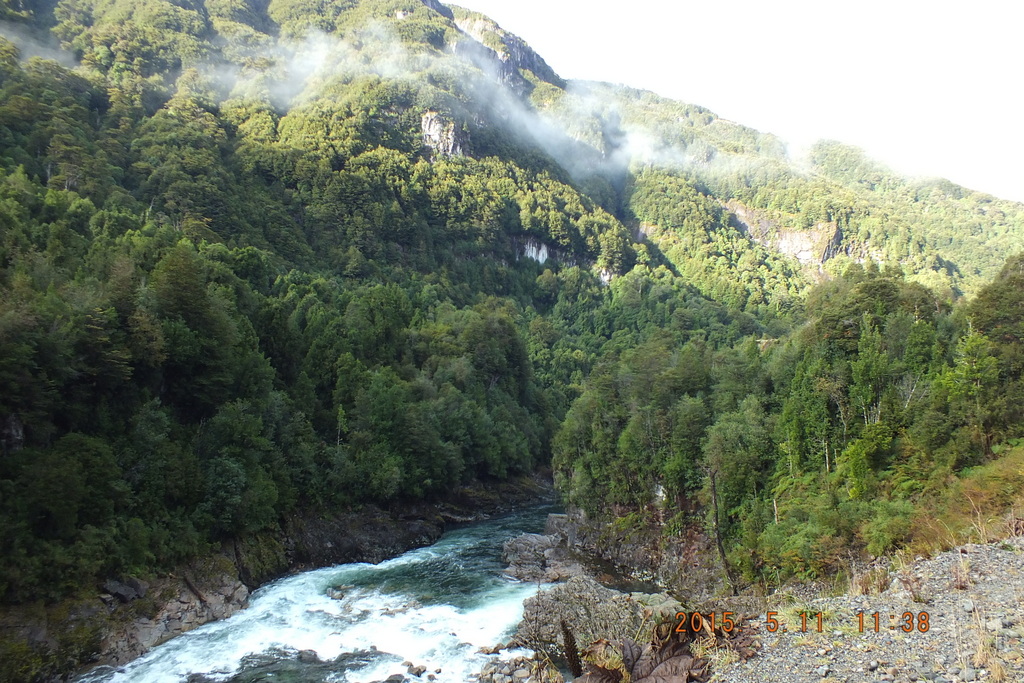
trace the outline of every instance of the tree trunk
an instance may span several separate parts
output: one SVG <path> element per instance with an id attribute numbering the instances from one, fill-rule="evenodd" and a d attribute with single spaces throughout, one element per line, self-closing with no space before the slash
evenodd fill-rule
<path id="1" fill-rule="evenodd" d="M 714 518 L 714 528 L 717 546 L 721 561 L 726 573 L 730 586 L 731 591 L 734 596 L 738 595 L 736 584 L 732 571 L 727 559 L 721 534 L 719 506 L 718 501 L 716 480 L 717 472 L 712 472 L 710 478 Z"/>

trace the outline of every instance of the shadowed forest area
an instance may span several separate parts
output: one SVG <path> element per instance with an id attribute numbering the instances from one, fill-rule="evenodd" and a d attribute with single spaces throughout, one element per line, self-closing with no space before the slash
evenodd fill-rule
<path id="1" fill-rule="evenodd" d="M 619 86 L 563 81 L 519 39 L 469 11 L 409 0 L 143 0 L 2 1 L 4 31 L 61 46 L 73 67 L 38 58 L 0 38 L 0 529 L 0 601 L 49 603 L 96 587 L 105 578 L 165 571 L 236 538 L 275 528 L 290 516 L 438 498 L 462 482 L 499 480 L 550 465 L 566 501 L 592 514 L 663 522 L 667 536 L 692 526 L 720 532 L 731 568 L 746 582 L 829 575 L 842 567 L 852 548 L 875 556 L 906 544 L 949 542 L 973 510 L 999 510 L 1019 501 L 1024 430 L 1024 255 L 1024 207 L 939 180 L 905 180 L 840 143 L 818 143 L 809 170 L 797 170 L 776 138 L 723 120 L 706 110 Z"/>

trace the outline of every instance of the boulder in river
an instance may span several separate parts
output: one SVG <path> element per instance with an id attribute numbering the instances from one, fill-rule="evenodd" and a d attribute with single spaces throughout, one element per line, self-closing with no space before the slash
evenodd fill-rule
<path id="1" fill-rule="evenodd" d="M 562 536 L 556 535 L 523 534 L 506 542 L 503 549 L 503 559 L 509 565 L 505 572 L 507 576 L 524 581 L 549 583 L 567 579 L 584 573 L 581 565 L 573 560 L 564 544 Z"/>
<path id="2" fill-rule="evenodd" d="M 351 590 L 355 587 L 351 585 L 338 585 L 329 587 L 326 592 L 327 596 L 336 600 L 340 600 L 344 598 L 350 590 Z"/>
<path id="3" fill-rule="evenodd" d="M 561 651 L 562 637 L 560 625 L 563 618 L 579 642 L 584 643 L 602 638 L 611 639 L 634 638 L 639 634 L 641 640 L 648 638 L 660 614 L 673 614 L 684 609 L 679 602 L 665 594 L 623 593 L 602 586 L 587 576 L 576 576 L 563 583 L 527 599 L 524 603 L 524 615 L 515 637 L 516 642 L 532 649 Z"/>

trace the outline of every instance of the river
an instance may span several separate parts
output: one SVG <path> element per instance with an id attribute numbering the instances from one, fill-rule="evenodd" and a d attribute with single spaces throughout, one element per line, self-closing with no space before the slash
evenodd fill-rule
<path id="1" fill-rule="evenodd" d="M 451 530 L 430 546 L 411 551 L 377 565 L 361 563 L 334 566 L 289 576 L 255 590 L 248 608 L 222 621 L 209 623 L 158 646 L 139 659 L 116 669 L 103 667 L 78 678 L 78 683 L 181 683 L 279 681 L 330 681 L 360 683 L 385 679 L 392 674 L 406 674 L 405 660 L 426 667 L 439 683 L 463 683 L 489 659 L 477 649 L 507 641 L 521 617 L 523 600 L 538 591 L 537 585 L 513 582 L 502 576 L 501 547 L 506 540 L 523 532 L 540 532 L 552 507 L 544 506 Z M 327 595 L 333 589 L 340 591 L 340 598 Z"/>

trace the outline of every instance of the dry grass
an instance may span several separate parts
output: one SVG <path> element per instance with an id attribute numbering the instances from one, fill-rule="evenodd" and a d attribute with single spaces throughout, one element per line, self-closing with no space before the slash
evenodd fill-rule
<path id="1" fill-rule="evenodd" d="M 955 565 L 951 568 L 952 577 L 951 582 L 951 587 L 958 591 L 966 590 L 970 585 L 970 565 L 966 558 L 961 555 L 960 562 Z"/>
<path id="2" fill-rule="evenodd" d="M 988 680 L 994 683 L 1006 683 L 1008 674 L 997 654 L 995 646 L 995 638 L 988 633 L 984 624 L 981 611 L 976 610 L 973 615 L 973 628 L 976 634 L 977 640 L 971 662 L 975 668 L 988 670 L 989 674 Z"/>
<path id="3" fill-rule="evenodd" d="M 903 587 L 911 596 L 914 603 L 925 603 L 929 602 L 929 598 L 923 594 L 923 584 L 921 578 L 912 574 L 909 570 L 905 570 L 897 575 L 897 579 Z"/>
<path id="4" fill-rule="evenodd" d="M 911 563 L 908 561 L 906 552 L 903 550 L 899 550 L 894 554 L 893 564 L 896 569 L 896 578 L 904 589 L 910 594 L 913 601 L 917 603 L 926 603 L 930 600 L 923 592 L 923 583 L 920 577 L 916 576 L 913 572 Z"/>
<path id="5" fill-rule="evenodd" d="M 996 654 L 994 638 L 988 637 L 983 630 L 979 634 L 977 646 L 971 661 L 975 667 L 987 669 L 989 673 L 989 680 L 995 683 L 1005 683 L 1008 679 L 1008 673 L 1002 662 Z"/>
<path id="6" fill-rule="evenodd" d="M 1009 680 L 1007 671 L 1002 662 L 998 658 L 994 658 L 988 663 L 989 679 L 992 683 L 1005 683 Z"/>
<path id="7" fill-rule="evenodd" d="M 779 607 L 776 618 L 780 625 L 780 632 L 785 629 L 786 637 L 791 638 L 794 645 L 812 647 L 819 647 L 829 640 L 830 632 L 840 628 L 836 613 L 829 609 L 814 608 L 803 602 L 796 602 Z M 822 614 L 822 632 L 818 631 L 818 612 Z M 804 631 L 805 621 L 801 615 L 806 613 L 806 631 Z"/>
<path id="8" fill-rule="evenodd" d="M 621 671 L 622 676 L 622 680 L 629 682 L 629 673 L 625 666 L 622 652 L 612 645 L 607 641 L 597 641 L 584 650 L 583 655 L 584 660 L 596 666 L 611 670 Z"/>
<path id="9" fill-rule="evenodd" d="M 535 660 L 531 667 L 531 679 L 537 683 L 565 683 L 565 679 L 554 663 L 548 657 L 544 656 L 543 658 Z"/>
<path id="10" fill-rule="evenodd" d="M 993 647 L 991 639 L 980 637 L 972 659 L 973 666 L 977 668 L 987 668 L 993 658 Z"/>
<path id="11" fill-rule="evenodd" d="M 891 580 L 889 570 L 882 567 L 876 567 L 864 572 L 860 572 L 853 570 L 849 585 L 849 594 L 854 597 L 861 596 L 879 595 L 887 589 Z"/>
<path id="12" fill-rule="evenodd" d="M 691 653 L 697 658 L 707 659 L 711 664 L 711 671 L 719 671 L 723 668 L 739 661 L 739 656 L 737 652 L 723 643 L 716 636 L 698 638 L 691 645 Z"/>
<path id="13" fill-rule="evenodd" d="M 911 538 L 908 547 L 913 554 L 929 555 L 968 542 L 986 543 L 1016 531 L 1024 532 L 1024 525 L 1014 522 L 1019 518 L 1015 511 L 1024 507 L 1024 448 L 1018 447 L 1002 452 L 998 459 L 966 472 L 962 477 L 950 476 L 942 488 L 920 503 L 911 525 Z"/>
<path id="14" fill-rule="evenodd" d="M 1020 512 L 1015 505 L 1007 517 L 1006 526 L 1006 532 L 1008 536 L 1016 537 L 1017 536 L 1024 536 L 1024 517 L 1022 517 Z"/>

